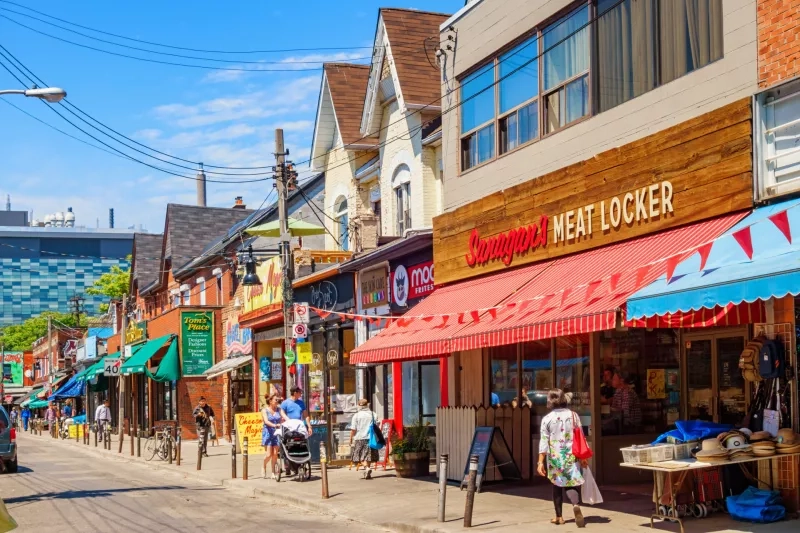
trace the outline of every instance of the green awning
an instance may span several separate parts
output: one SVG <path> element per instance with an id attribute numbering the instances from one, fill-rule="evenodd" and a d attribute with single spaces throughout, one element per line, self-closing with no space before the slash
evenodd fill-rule
<path id="1" fill-rule="evenodd" d="M 104 374 L 104 360 L 107 358 L 116 358 L 120 356 L 119 352 L 116 353 L 105 356 L 91 366 L 87 368 L 84 375 L 84 379 L 90 380 L 96 376 Z"/>
<path id="2" fill-rule="evenodd" d="M 47 400 L 41 400 L 37 399 L 33 401 L 31 401 L 27 406 L 31 409 L 35 409 L 48 407 L 49 404 Z"/>
<path id="3" fill-rule="evenodd" d="M 89 366 L 74 376 L 73 377 L 72 379 L 76 381 L 85 381 L 87 378 L 88 371 L 90 370 L 91 366 Z"/>
<path id="4" fill-rule="evenodd" d="M 289 217 L 288 222 L 288 226 L 291 236 L 305 236 L 322 235 L 326 231 L 324 227 L 306 222 L 301 220 Z M 280 224 L 278 220 L 247 228 L 245 232 L 252 235 L 267 237 L 280 237 Z"/>
<path id="5" fill-rule="evenodd" d="M 29 406 L 30 403 L 37 400 L 37 395 L 45 389 L 41 387 L 31 391 L 27 396 L 20 404 L 21 407 Z"/>
<path id="6" fill-rule="evenodd" d="M 170 334 L 150 341 L 144 344 L 127 360 L 123 363 L 120 369 L 120 374 L 123 375 L 145 373 L 147 369 L 147 362 L 162 348 L 163 348 L 166 342 L 175 336 Z"/>
<path id="7" fill-rule="evenodd" d="M 146 374 L 153 380 L 160 383 L 175 381 L 180 378 L 180 362 L 178 352 L 177 340 L 174 337 L 166 353 L 162 359 L 155 374 L 151 373 L 146 367 L 145 370 Z"/>

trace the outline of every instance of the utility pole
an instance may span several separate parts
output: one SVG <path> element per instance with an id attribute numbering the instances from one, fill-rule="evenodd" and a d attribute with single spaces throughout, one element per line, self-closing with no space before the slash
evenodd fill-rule
<path id="1" fill-rule="evenodd" d="M 126 377 L 120 375 L 118 378 L 118 388 L 119 392 L 118 401 L 118 426 L 120 429 L 120 438 L 122 438 L 121 434 L 122 423 L 125 417 L 125 401 Z M 124 294 L 122 299 L 121 308 L 122 312 L 122 316 L 120 336 L 120 356 L 124 361 L 124 357 L 126 338 L 126 333 L 128 325 L 127 306 L 128 295 Z"/>
<path id="2" fill-rule="evenodd" d="M 47 319 L 48 335 L 48 374 L 47 379 L 50 383 L 52 373 L 55 366 L 53 358 L 52 347 L 52 317 L 48 315 Z"/>
<path id="3" fill-rule="evenodd" d="M 70 303 L 73 308 L 73 313 L 75 316 L 76 324 L 76 328 L 80 328 L 80 322 L 81 314 L 84 310 L 83 305 L 85 301 L 84 297 L 78 294 L 76 294 L 70 299 Z"/>
<path id="4" fill-rule="evenodd" d="M 0 341 L 0 404 L 4 403 L 5 393 L 4 383 L 5 381 L 5 354 L 4 343 Z"/>
<path id="5" fill-rule="evenodd" d="M 292 280 L 294 275 L 293 261 L 287 209 L 289 183 L 292 178 L 286 164 L 286 157 L 289 153 L 285 151 L 283 130 L 279 128 L 275 130 L 275 155 L 276 159 L 275 176 L 278 195 L 278 206 L 280 230 L 280 253 L 282 268 L 282 280 L 284 327 L 284 336 L 285 350 L 290 350 L 292 341 L 293 305 Z M 295 379 L 287 370 L 287 389 L 296 386 Z"/>

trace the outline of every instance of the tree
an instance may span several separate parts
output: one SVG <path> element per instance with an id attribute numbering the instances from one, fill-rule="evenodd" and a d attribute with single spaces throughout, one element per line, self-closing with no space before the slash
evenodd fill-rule
<path id="1" fill-rule="evenodd" d="M 124 269 L 117 265 L 113 265 L 110 271 L 102 275 L 94 282 L 93 286 L 86 289 L 86 293 L 90 295 L 99 295 L 106 296 L 112 300 L 121 300 L 124 295 L 128 293 L 130 285 L 130 266 Z M 108 304 L 101 304 L 100 309 L 102 313 L 108 311 Z M 130 262 L 131 258 L 130 255 L 125 258 Z"/>
<path id="2" fill-rule="evenodd" d="M 70 314 L 66 314 L 50 311 L 46 311 L 38 316 L 29 318 L 21 324 L 12 325 L 5 328 L 0 335 L 0 339 L 4 344 L 6 350 L 13 351 L 23 351 L 30 350 L 34 342 L 47 334 L 47 316 L 52 317 L 52 319 L 68 327 L 76 327 L 75 316 Z M 81 325 L 85 325 L 86 318 L 84 316 Z M 58 327 L 63 327 L 59 323 Z"/>

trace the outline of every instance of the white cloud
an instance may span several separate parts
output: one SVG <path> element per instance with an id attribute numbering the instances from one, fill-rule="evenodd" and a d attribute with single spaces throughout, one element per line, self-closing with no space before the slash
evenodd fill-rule
<path id="1" fill-rule="evenodd" d="M 247 70 L 219 70 L 208 73 L 202 80 L 208 83 L 223 83 L 238 82 L 245 78 L 257 76 L 259 71 L 274 71 L 293 70 L 302 71 L 312 69 L 321 69 L 324 62 L 347 62 L 366 61 L 370 59 L 371 50 L 366 48 L 361 50 L 350 52 L 341 52 L 321 54 L 311 54 L 287 57 L 277 61 L 266 62 L 259 64 L 249 64 L 235 65 L 230 68 Z"/>
<path id="2" fill-rule="evenodd" d="M 162 130 L 151 128 L 149 129 L 144 129 L 137 131 L 132 134 L 132 137 L 136 139 L 152 141 L 160 138 L 162 134 Z"/>

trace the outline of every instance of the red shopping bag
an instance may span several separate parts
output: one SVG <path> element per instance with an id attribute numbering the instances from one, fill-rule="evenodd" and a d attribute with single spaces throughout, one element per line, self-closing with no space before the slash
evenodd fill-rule
<path id="1" fill-rule="evenodd" d="M 584 435 L 580 421 L 576 414 L 573 411 L 573 437 L 572 454 L 579 460 L 588 460 L 594 455 L 588 444 Z"/>

